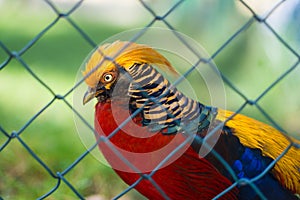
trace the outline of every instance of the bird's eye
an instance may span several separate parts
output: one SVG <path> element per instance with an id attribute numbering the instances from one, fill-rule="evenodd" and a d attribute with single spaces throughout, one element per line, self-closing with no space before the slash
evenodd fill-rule
<path id="1" fill-rule="evenodd" d="M 109 74 L 104 74 L 103 78 L 106 83 L 111 82 L 113 79 L 113 75 L 108 73 Z"/>

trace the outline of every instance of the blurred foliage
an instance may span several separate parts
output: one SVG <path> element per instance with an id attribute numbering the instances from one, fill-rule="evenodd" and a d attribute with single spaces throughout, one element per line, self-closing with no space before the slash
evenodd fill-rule
<path id="1" fill-rule="evenodd" d="M 35 73 L 56 93 L 65 94 L 74 84 L 76 75 L 81 64 L 92 48 L 66 20 L 62 19 L 56 24 L 34 45 L 27 51 L 21 57 L 31 69 Z M 56 101 L 44 112 L 22 133 L 21 137 L 30 147 L 50 168 L 54 172 L 63 171 L 86 150 L 76 132 L 72 111 L 62 101 Z M 1 70 L 0 79 L 0 89 L 1 93 L 0 104 L 0 123 L 4 130 L 9 133 L 14 130 L 18 130 L 53 98 L 52 94 L 49 92 L 30 75 L 19 62 L 14 60 Z M 24 148 L 17 139 L 13 139 L 0 153 L 0 196 L 6 199 L 31 199 L 36 198 L 46 193 L 57 184 L 57 180 L 52 178 Z M 19 51 L 43 29 L 55 19 L 53 14 L 49 16 L 48 12 L 31 13 L 26 9 L 22 9 L 23 4 L 12 3 L 0 8 L 0 39 L 10 51 Z M 95 194 L 101 194 L 105 198 L 111 198 L 121 192 L 126 186 L 109 167 L 102 165 L 93 156 L 89 155 L 65 177 L 86 197 Z M 96 42 L 100 42 L 110 36 L 122 31 L 120 28 L 94 22 L 77 20 L 78 24 L 82 24 L 83 28 Z M 76 198 L 74 193 L 62 182 L 60 188 L 48 199 L 71 199 Z M 1 63 L 9 57 L 1 48 L 0 57 Z M 6 137 L 1 132 L 0 137 L 1 145 L 6 141 Z M 66 98 L 72 104 L 72 94 Z M 130 197 L 140 196 L 135 193 Z"/>
<path id="2" fill-rule="evenodd" d="M 261 24 L 254 22 L 251 27 L 236 38 L 216 56 L 215 61 L 220 71 L 238 88 L 250 99 L 255 99 L 274 81 L 284 72 L 290 68 L 298 59 L 287 50 L 270 31 Z M 37 74 L 56 94 L 64 94 L 73 86 L 79 67 L 92 48 L 72 26 L 65 19 L 61 19 L 26 52 L 21 57 L 33 72 Z M 57 100 L 30 125 L 20 136 L 41 159 L 49 166 L 52 171 L 62 171 L 67 167 L 86 150 L 76 132 L 72 111 L 61 101 Z M 241 12 L 234 1 L 226 2 L 213 0 L 200 2 L 186 2 L 171 14 L 167 19 L 175 28 L 198 41 L 211 55 L 234 33 L 252 17 L 248 13 Z M 53 98 L 52 94 L 36 81 L 18 61 L 13 60 L 0 72 L 0 124 L 7 133 L 18 130 Z M 37 162 L 15 138 L 0 152 L 0 196 L 6 199 L 32 199 L 44 194 L 56 185 L 57 180 L 52 178 Z M 23 3 L 0 1 L 0 40 L 10 51 L 19 51 L 42 30 L 56 18 L 55 13 L 45 4 L 32 8 L 34 1 L 30 1 Z M 259 103 L 284 129 L 299 136 L 300 93 L 298 92 L 300 70 L 298 66 L 294 71 L 273 88 Z M 93 156 L 89 155 L 66 175 L 66 179 L 72 183 L 79 192 L 85 196 L 100 194 L 107 198 L 111 198 L 121 192 L 126 186 L 109 167 L 102 165 Z M 86 17 L 87 13 L 76 13 L 70 17 L 94 40 L 99 43 L 111 36 L 130 28 L 142 27 L 149 22 L 149 13 L 141 19 L 142 23 L 119 26 L 102 22 Z M 299 15 L 295 10 L 287 24 L 275 24 L 280 35 L 290 43 L 293 48 L 299 50 Z M 234 111 L 245 101 L 226 85 L 227 108 Z M 75 198 L 75 194 L 62 182 L 60 188 L 48 199 L 66 199 Z M 255 107 L 247 106 L 243 113 L 270 124 L 258 111 Z M 154 0 L 151 5 L 161 13 L 168 9 L 173 1 L 168 1 L 162 6 Z M 0 64 L 9 57 L 1 47 L 0 52 Z M 135 192 L 130 192 L 130 199 L 138 199 L 143 198 Z M 0 145 L 6 141 L 6 137 L 0 132 Z M 198 81 L 193 78 L 193 85 L 197 88 Z M 66 99 L 72 103 L 72 94 Z M 293 27 L 288 32 L 284 27 Z M 164 26 L 157 22 L 155 26 Z"/>

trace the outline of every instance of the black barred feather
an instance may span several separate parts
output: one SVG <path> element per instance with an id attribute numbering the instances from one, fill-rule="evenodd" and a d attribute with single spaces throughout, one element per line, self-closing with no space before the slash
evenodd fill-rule
<path id="1" fill-rule="evenodd" d="M 198 122 L 199 126 L 194 128 L 201 130 L 207 129 L 210 123 L 214 118 L 217 113 L 216 108 L 208 107 L 203 105 L 197 101 L 194 100 L 187 97 L 170 84 L 170 82 L 161 75 L 155 68 L 148 64 L 144 63 L 142 64 L 136 64 L 129 68 L 127 72 L 131 75 L 132 81 L 129 87 L 128 94 L 131 98 L 133 107 L 134 110 L 143 107 L 143 115 L 144 119 L 143 121 L 145 126 L 152 127 L 156 126 L 155 131 L 167 128 L 171 130 L 168 134 L 175 133 L 180 129 L 180 123 L 182 120 L 187 121 L 194 121 Z"/>

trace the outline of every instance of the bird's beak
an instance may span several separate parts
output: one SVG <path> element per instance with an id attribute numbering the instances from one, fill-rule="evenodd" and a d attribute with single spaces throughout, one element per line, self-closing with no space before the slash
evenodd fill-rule
<path id="1" fill-rule="evenodd" d="M 84 105 L 94 98 L 96 93 L 95 90 L 95 89 L 89 87 L 85 94 L 84 93 L 83 101 L 83 105 Z"/>

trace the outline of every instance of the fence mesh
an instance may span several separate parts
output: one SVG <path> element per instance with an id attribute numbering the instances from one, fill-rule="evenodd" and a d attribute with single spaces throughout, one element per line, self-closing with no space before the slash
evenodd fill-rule
<path id="1" fill-rule="evenodd" d="M 37 199 L 43 199 L 49 197 L 63 185 L 68 188 L 80 199 L 84 199 L 85 197 L 73 182 L 68 180 L 66 176 L 72 170 L 77 167 L 80 162 L 85 162 L 84 159 L 101 142 L 105 142 L 109 144 L 108 138 L 101 138 L 75 159 L 63 170 L 57 171 L 41 158 L 41 156 L 37 153 L 38 149 L 33 149 L 28 141 L 23 140 L 22 133 L 27 129 L 45 112 L 58 101 L 61 101 L 76 115 L 93 131 L 93 127 L 89 125 L 81 114 L 71 104 L 67 98 L 83 83 L 84 78 L 72 86 L 68 91 L 63 94 L 59 94 L 41 77 L 32 68 L 22 56 L 33 47 L 38 44 L 41 39 L 63 19 L 78 32 L 91 49 L 96 47 L 97 43 L 89 35 L 84 28 L 81 28 L 71 16 L 86 3 L 82 0 L 77 2 L 68 10 L 63 12 L 51 0 L 44 0 L 49 9 L 54 11 L 55 15 L 50 23 L 25 45 L 19 50 L 11 49 L 6 45 L 4 41 L 0 41 L 0 46 L 5 58 L 0 65 L 1 70 L 8 68 L 11 62 L 17 62 L 36 80 L 36 84 L 39 84 L 52 95 L 52 99 L 48 102 L 39 110 L 19 129 L 9 131 L 0 123 L 0 132 L 2 140 L 0 146 L 0 154 L 6 154 L 5 149 L 9 147 L 14 140 L 20 144 L 28 151 L 30 156 L 37 162 L 40 167 L 44 169 L 47 173 L 55 182 L 54 186 L 48 189 L 48 192 L 41 194 Z M 288 2 L 288 0 L 281 0 L 274 5 L 263 15 L 256 12 L 247 1 L 240 1 L 239 6 L 240 6 L 252 13 L 252 17 L 235 31 L 232 35 L 225 40 L 223 42 L 210 58 L 205 59 L 199 58 L 199 62 L 210 63 L 217 57 L 235 40 L 241 35 L 245 34 L 246 30 L 258 23 L 266 28 L 265 29 L 273 35 L 283 48 L 285 48 L 295 57 L 296 61 L 291 65 L 286 67 L 286 71 L 282 73 L 264 90 L 260 94 L 257 98 L 251 99 L 230 80 L 226 75 L 221 73 L 221 75 L 226 85 L 235 93 L 243 99 L 243 104 L 235 112 L 235 114 L 239 113 L 248 105 L 255 106 L 260 111 L 262 115 L 268 119 L 270 123 L 284 134 L 287 133 L 264 109 L 259 103 L 262 98 L 281 82 L 299 66 L 300 59 L 299 52 L 268 23 L 268 19 L 282 6 Z M 156 22 L 160 22 L 173 32 L 178 41 L 192 50 L 184 38 L 179 35 L 176 31 L 176 26 L 169 22 L 169 16 L 184 4 L 191 3 L 183 0 L 174 1 L 165 13 L 159 14 L 152 8 L 150 2 L 141 0 L 137 2 L 139 3 L 143 12 L 148 12 L 151 16 L 149 22 L 130 40 L 134 42 L 150 29 Z M 247 183 L 252 185 L 254 189 L 262 199 L 266 198 L 252 182 L 262 177 L 281 157 L 285 155 L 292 146 L 299 148 L 299 144 L 292 143 L 282 153 L 282 154 L 271 163 L 269 168 L 258 176 L 251 179 L 241 179 L 232 184 L 232 186 L 215 197 L 216 199 L 224 195 L 234 187 L 241 183 Z M 151 178 L 159 166 L 149 174 L 142 174 L 140 178 L 133 184 L 129 186 L 114 198 L 117 199 L 125 195 L 144 179 L 149 180 L 165 199 L 169 198 L 156 182 Z M 134 169 L 134 167 L 115 149 L 113 149 L 127 165 Z M 9 189 L 10 185 L 5 185 L 1 187 Z M 180 146 L 172 152 L 174 155 Z M 195 66 L 192 66 L 189 71 L 194 70 Z M 160 165 L 164 164 L 168 158 L 166 158 Z M 110 134 L 116 134 L 118 129 Z M 125 120 L 121 125 L 128 123 Z M 187 72 L 182 76 L 188 76 Z M 0 178 L 5 180 L 5 177 Z"/>

